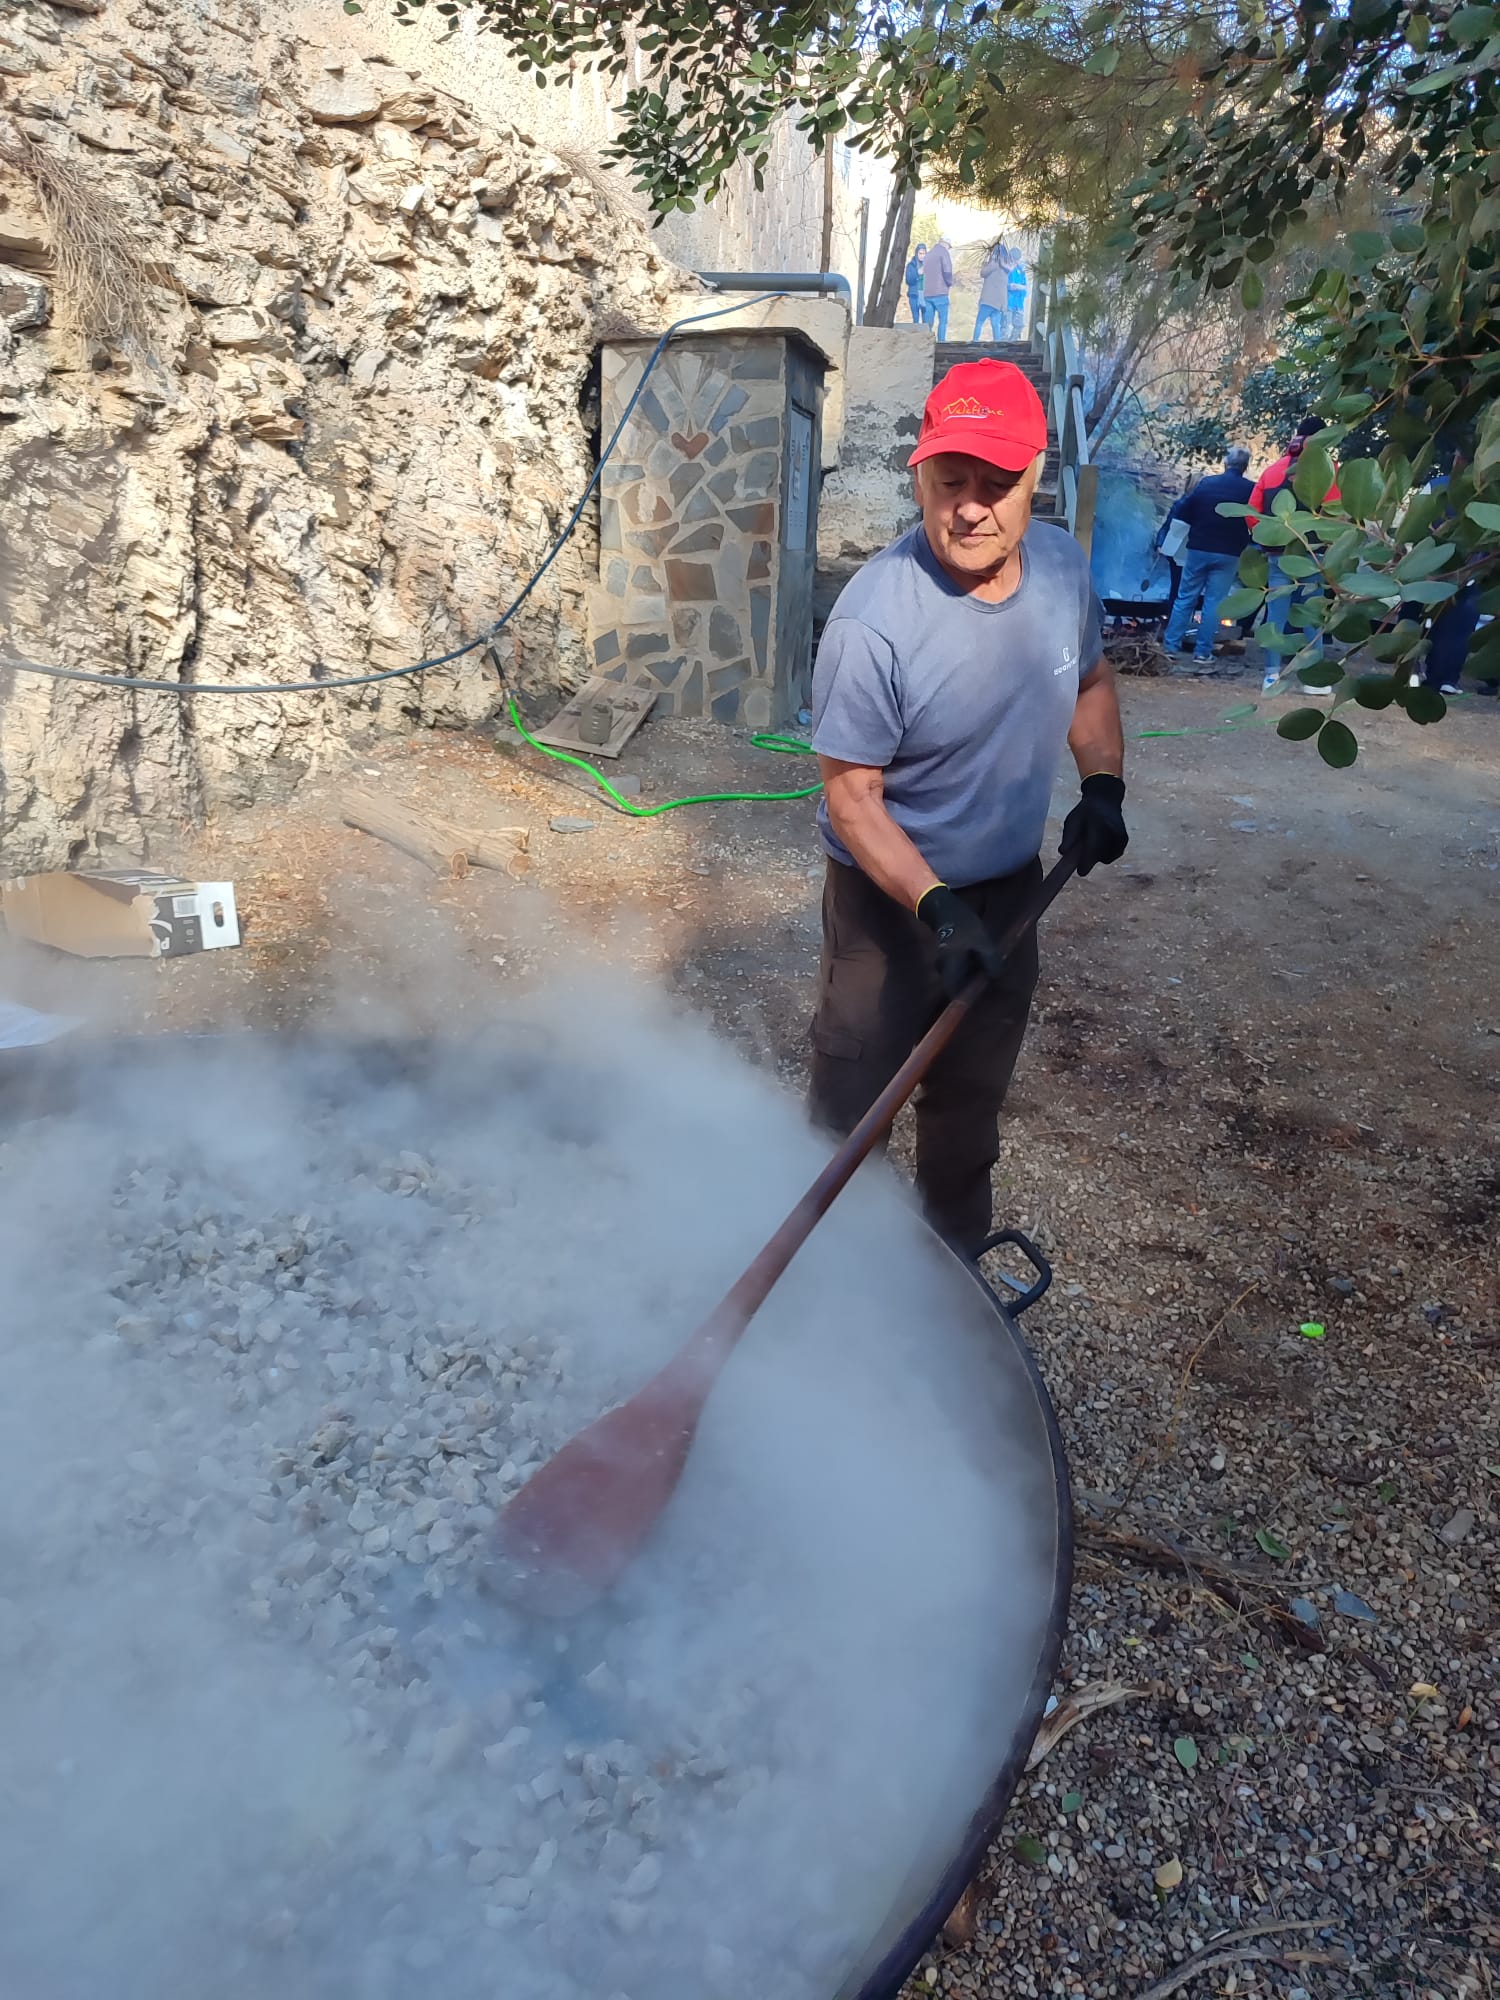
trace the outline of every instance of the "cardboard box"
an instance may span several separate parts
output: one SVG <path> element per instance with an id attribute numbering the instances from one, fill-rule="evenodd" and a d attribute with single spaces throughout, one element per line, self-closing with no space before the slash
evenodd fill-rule
<path id="1" fill-rule="evenodd" d="M 120 870 L 91 873 L 61 872 L 15 878 L 0 884 L 0 905 L 9 933 L 73 955 L 92 957 L 163 957 L 239 945 L 240 935 L 232 883 L 193 883 L 148 870 Z"/>

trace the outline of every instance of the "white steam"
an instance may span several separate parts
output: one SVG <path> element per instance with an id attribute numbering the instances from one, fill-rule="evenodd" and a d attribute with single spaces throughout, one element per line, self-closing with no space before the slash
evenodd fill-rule
<path id="1" fill-rule="evenodd" d="M 574 996 L 378 1079 L 332 1045 L 311 1054 L 250 1039 L 228 1051 L 157 1049 L 95 1073 L 72 1109 L 0 1124 L 0 1245 L 8 1300 L 0 1346 L 0 1990 L 21 2000 L 157 2000 L 212 1990 L 222 2000 L 765 2000 L 828 2000 L 937 1876 L 1004 1753 L 1041 1647 L 1052 1533 L 1048 1490 L 1012 1438 L 970 1286 L 930 1245 L 887 1178 L 862 1174 L 773 1295 L 715 1394 L 677 1502 L 615 1601 L 569 1626 L 533 1625 L 475 1593 L 476 1559 L 497 1507 L 573 1428 L 630 1391 L 683 1340 L 779 1219 L 824 1156 L 796 1109 L 701 1035 L 610 986 Z"/>

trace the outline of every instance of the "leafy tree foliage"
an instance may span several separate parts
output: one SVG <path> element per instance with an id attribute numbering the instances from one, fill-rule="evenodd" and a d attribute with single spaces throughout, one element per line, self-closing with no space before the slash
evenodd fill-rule
<path id="1" fill-rule="evenodd" d="M 737 160 L 749 161 L 759 187 L 775 124 L 787 111 L 819 147 L 841 134 L 857 147 L 890 160 L 900 182 L 915 188 L 928 158 L 940 149 L 971 172 L 985 146 L 980 124 L 984 87 L 1006 32 L 1002 6 L 986 0 L 832 4 L 816 0 L 764 7 L 735 4 L 735 0 L 393 0 L 395 18 L 407 21 L 425 8 L 453 22 L 468 14 L 503 41 L 541 86 L 578 71 L 599 71 L 616 84 L 630 81 L 620 101 L 621 127 L 613 149 L 659 216 L 714 196 Z"/>
<path id="2" fill-rule="evenodd" d="M 1442 697 L 1406 683 L 1424 645 L 1424 622 L 1472 585 L 1484 611 L 1500 611 L 1500 350 L 1500 7 L 1422 0 L 1307 0 L 1292 19 L 1252 27 L 1229 53 L 1203 71 L 1201 102 L 1177 126 L 1133 191 L 1133 256 L 1146 268 L 1186 269 L 1211 293 L 1237 286 L 1247 307 L 1261 301 L 1265 272 L 1320 199 L 1339 199 L 1371 162 L 1391 199 L 1380 225 L 1350 231 L 1340 259 L 1322 265 L 1290 305 L 1327 430 L 1305 450 L 1277 515 L 1259 524 L 1226 616 L 1250 610 L 1266 596 L 1268 557 L 1307 594 L 1293 612 L 1287 672 L 1335 689 L 1335 704 L 1402 705 L 1415 722 L 1436 720 Z M 1333 717 L 1314 736 L 1330 763 L 1352 760 L 1353 734 Z M 1389 441 L 1378 456 L 1350 455 L 1349 427 L 1377 421 Z M 1484 677 L 1500 676 L 1500 627 L 1490 626 L 1470 655 Z M 1338 661 L 1321 653 L 1323 632 L 1353 649 Z M 1338 452 L 1341 502 L 1325 503 Z M 1313 736 L 1310 723 L 1283 732 Z"/>

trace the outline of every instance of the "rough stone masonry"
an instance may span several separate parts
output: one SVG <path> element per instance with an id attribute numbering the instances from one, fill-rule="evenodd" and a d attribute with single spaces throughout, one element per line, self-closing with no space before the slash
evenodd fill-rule
<path id="1" fill-rule="evenodd" d="M 685 276 L 654 253 L 646 226 L 591 175 L 387 63 L 288 38 L 286 9 L 200 0 L 19 0 L 0 19 L 0 655 L 184 681 L 283 681 L 391 668 L 463 642 L 494 618 L 548 547 L 594 467 L 585 395 L 592 356 L 605 334 L 657 326 Z M 146 828 L 289 787 L 352 735 L 425 723 L 471 723 L 496 707 L 495 675 L 477 655 L 419 678 L 325 698 L 134 695 L 13 675 L 0 676 L 0 857 L 7 872 L 139 853 Z M 59 276 L 58 218 L 40 190 L 37 162 L 60 161 L 106 202 L 143 263 L 146 348 L 91 336 Z M 597 573 L 597 531 L 591 516 L 502 643 L 503 666 L 520 686 L 569 688 L 587 674 L 585 580 Z"/>

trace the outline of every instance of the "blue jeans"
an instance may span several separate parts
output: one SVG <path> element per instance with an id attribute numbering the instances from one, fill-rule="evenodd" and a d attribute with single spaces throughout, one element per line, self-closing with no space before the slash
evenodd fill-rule
<path id="1" fill-rule="evenodd" d="M 1275 554 L 1270 554 L 1268 564 L 1268 592 L 1281 595 L 1268 595 L 1265 613 L 1266 623 L 1278 634 L 1284 635 L 1288 626 L 1292 609 L 1314 594 L 1318 579 L 1295 581 L 1284 573 Z M 1321 652 L 1321 634 L 1308 630 L 1306 644 L 1318 640 Z"/>
<path id="2" fill-rule="evenodd" d="M 1461 684 L 1468 650 L 1477 628 L 1480 611 L 1477 588 L 1470 583 L 1433 615 L 1429 629 L 1427 653 L 1423 676 L 1425 683 L 1433 689 Z M 1420 620 L 1424 614 L 1423 606 L 1402 604 L 1400 617 Z"/>
<path id="3" fill-rule="evenodd" d="M 1004 309 L 997 305 L 981 303 L 978 308 L 972 339 L 976 342 L 989 338 L 1004 340 L 1007 336 Z"/>
<path id="4" fill-rule="evenodd" d="M 921 292 L 914 288 L 908 288 L 907 297 L 913 323 L 919 325 L 925 323 L 924 303 Z"/>
<path id="5" fill-rule="evenodd" d="M 1202 605 L 1194 655 L 1199 662 L 1211 661 L 1219 622 L 1219 604 L 1237 580 L 1237 559 L 1235 555 L 1187 549 L 1184 553 L 1181 581 L 1167 626 L 1165 642 L 1169 650 L 1182 647 L 1193 611 Z"/>
<path id="6" fill-rule="evenodd" d="M 939 342 L 946 341 L 950 303 L 949 295 L 944 294 L 936 297 L 928 297 L 924 299 L 924 323 L 936 327 L 936 337 Z"/>

